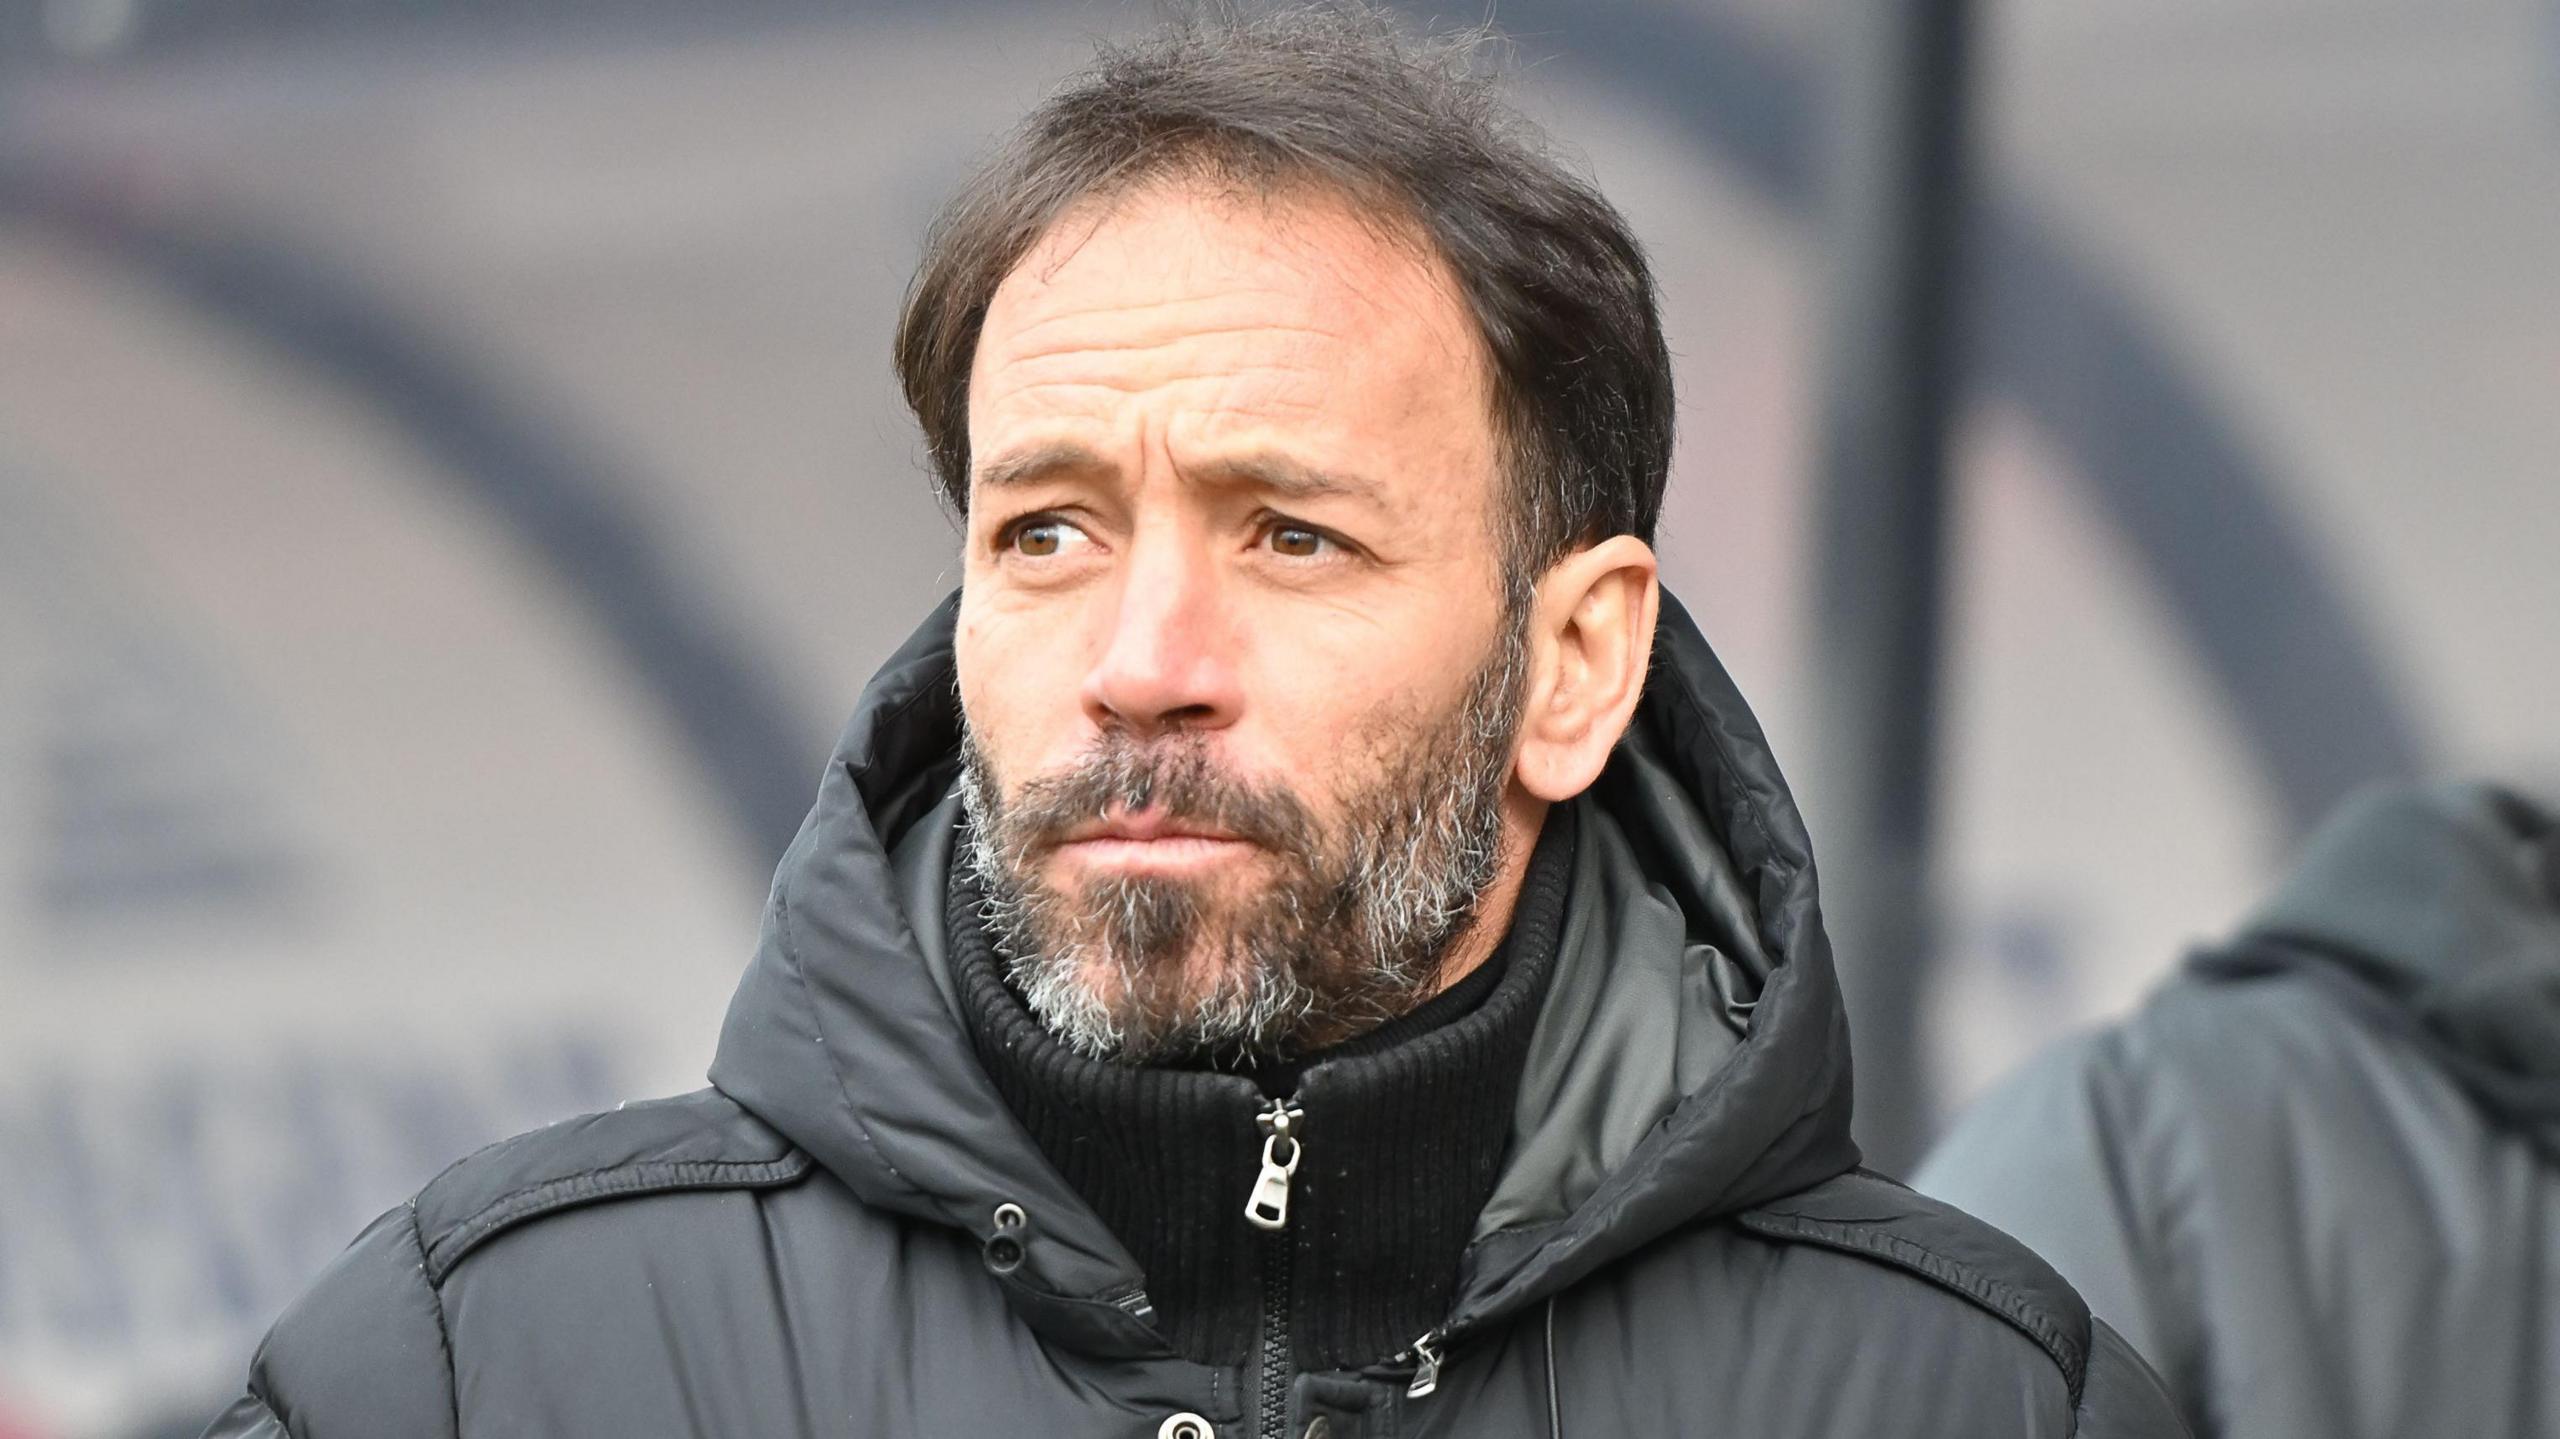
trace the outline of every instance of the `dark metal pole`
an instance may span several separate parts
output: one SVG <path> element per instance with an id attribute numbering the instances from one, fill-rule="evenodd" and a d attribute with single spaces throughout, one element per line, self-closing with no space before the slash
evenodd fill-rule
<path id="1" fill-rule="evenodd" d="M 1919 1158 L 1932 1124 L 1922 1024 L 1936 920 L 1930 864 L 1950 425 L 1961 386 L 1955 322 L 1964 172 L 1968 7 L 1964 0 L 1843 0 L 1835 5 L 1824 218 L 1827 259 L 1815 531 L 1814 772 L 1807 778 L 1828 918 L 1849 1006 L 1855 1057 L 1859 1139 L 1878 1168 L 1900 1172 Z"/>

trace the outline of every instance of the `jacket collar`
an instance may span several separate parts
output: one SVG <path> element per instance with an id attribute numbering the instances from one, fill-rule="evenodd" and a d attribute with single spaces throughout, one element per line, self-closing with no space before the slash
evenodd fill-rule
<path id="1" fill-rule="evenodd" d="M 1580 804 L 1584 837 L 1552 990 L 1533 1039 L 1508 1161 L 1462 1274 L 1450 1328 L 1463 1330 L 1515 1311 L 1679 1225 L 1749 1207 L 1851 1168 L 1849 1048 L 1802 823 L 1756 722 L 1688 615 L 1666 593 L 1646 695 L 1609 771 Z M 996 1094 L 954 1009 L 939 930 L 949 826 L 918 823 L 947 800 L 957 770 L 958 705 L 952 658 L 955 593 L 875 676 L 822 778 L 817 801 L 778 869 L 757 953 L 733 1002 L 710 1074 L 713 1083 L 807 1151 L 871 1206 L 963 1232 L 1009 1258 L 999 1240 L 1020 1234 L 1021 1261 L 989 1264 L 1024 1317 L 1056 1338 L 1102 1353 L 1162 1353 L 1162 1341 L 1142 1315 L 1142 1276 L 1127 1252 L 1048 1163 Z M 998 1231 L 1003 1205 L 1036 1217 L 1027 1233 Z"/>

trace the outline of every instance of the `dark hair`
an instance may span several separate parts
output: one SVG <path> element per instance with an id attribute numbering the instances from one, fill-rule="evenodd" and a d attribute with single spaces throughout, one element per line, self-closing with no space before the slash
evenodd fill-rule
<path id="1" fill-rule="evenodd" d="M 1368 5 L 1347 3 L 1250 10 L 1234 4 L 1199 5 L 1131 45 L 1103 47 L 1094 64 L 1033 111 L 936 221 L 905 303 L 895 343 L 896 366 L 947 500 L 965 512 L 968 490 L 967 388 L 981 328 L 994 291 L 1061 215 L 1078 202 L 1188 170 L 1265 190 L 1310 183 L 1337 191 L 1388 219 L 1417 227 L 1459 281 L 1491 360 L 1495 415 L 1514 497 L 1505 531 L 1517 593 L 1567 551 L 1620 532 L 1652 540 L 1666 478 L 1674 415 L 1671 373 L 1647 261 L 1616 209 L 1547 153 L 1543 137 L 1497 96 L 1486 31 L 1415 39 Z"/>

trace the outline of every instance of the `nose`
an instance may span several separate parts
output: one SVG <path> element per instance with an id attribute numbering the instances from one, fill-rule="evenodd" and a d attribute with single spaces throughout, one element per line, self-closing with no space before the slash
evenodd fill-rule
<path id="1" fill-rule="evenodd" d="M 1088 716 L 1098 727 L 1123 729 L 1140 735 L 1218 728 L 1233 722 L 1240 708 L 1232 624 L 1215 567 L 1200 541 L 1158 530 L 1134 535 L 1102 622 L 1108 627 L 1100 653 L 1086 676 L 1082 700 Z"/>

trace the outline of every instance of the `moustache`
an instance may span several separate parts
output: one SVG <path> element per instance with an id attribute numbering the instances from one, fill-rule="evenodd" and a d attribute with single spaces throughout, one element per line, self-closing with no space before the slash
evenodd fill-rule
<path id="1" fill-rule="evenodd" d="M 1283 784 L 1258 784 L 1224 772 L 1197 736 L 1148 741 L 1108 734 L 1069 769 L 1029 780 L 1004 806 L 1000 827 L 1016 852 L 1050 848 L 1101 815 L 1154 811 L 1169 820 L 1204 826 L 1279 853 L 1302 853 L 1311 848 L 1319 831 L 1307 806 Z"/>

